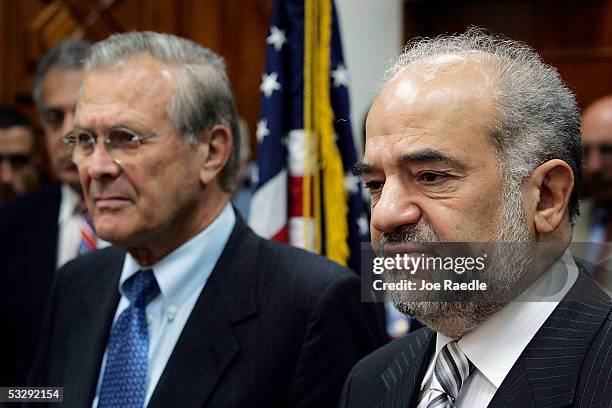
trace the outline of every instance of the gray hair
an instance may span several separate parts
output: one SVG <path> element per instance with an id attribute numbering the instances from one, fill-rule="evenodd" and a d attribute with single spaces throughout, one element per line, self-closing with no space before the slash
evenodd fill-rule
<path id="1" fill-rule="evenodd" d="M 232 131 L 233 148 L 229 159 L 220 176 L 220 185 L 226 192 L 233 192 L 236 188 L 239 165 L 239 131 L 235 103 L 223 58 L 206 48 L 192 41 L 172 35 L 152 32 L 131 32 L 113 35 L 94 45 L 85 63 L 86 70 L 116 67 L 144 54 L 149 55 L 161 61 L 179 66 L 179 78 L 176 92 L 166 109 L 166 113 L 173 123 L 177 131 L 186 143 L 195 144 L 199 143 L 201 133 L 221 123 Z"/>
<path id="2" fill-rule="evenodd" d="M 416 61 L 439 55 L 475 52 L 479 63 L 497 76 L 496 100 L 497 117 L 490 130 L 490 137 L 497 153 L 502 176 L 523 183 L 538 166 L 551 159 L 561 159 L 571 167 L 574 175 L 574 185 L 568 206 L 568 213 L 571 223 L 579 213 L 578 195 L 582 176 L 582 143 L 580 133 L 580 115 L 573 94 L 563 83 L 556 69 L 544 63 L 535 51 L 521 42 L 494 36 L 477 27 L 471 27 L 464 34 L 431 38 L 417 38 L 409 43 L 385 75 L 385 84 L 404 68 Z"/>
<path id="3" fill-rule="evenodd" d="M 78 70 L 83 68 L 84 61 L 91 47 L 91 43 L 80 39 L 65 39 L 54 47 L 42 58 L 37 67 L 34 78 L 33 85 L 33 98 L 36 107 L 39 112 L 43 112 L 44 108 L 43 93 L 43 83 L 45 75 L 53 68 L 58 68 L 62 70 Z"/>

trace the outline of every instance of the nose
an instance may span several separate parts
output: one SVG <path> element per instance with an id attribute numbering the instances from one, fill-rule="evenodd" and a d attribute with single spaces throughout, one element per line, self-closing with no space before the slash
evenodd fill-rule
<path id="1" fill-rule="evenodd" d="M 13 169 L 9 161 L 10 160 L 0 158 L 0 182 L 10 184 L 8 183 L 12 183 L 14 178 L 14 174 Z"/>
<path id="2" fill-rule="evenodd" d="M 422 211 L 419 206 L 415 204 L 413 199 L 415 194 L 410 188 L 399 181 L 395 181 L 392 179 L 387 179 L 383 187 L 380 197 L 374 203 L 372 210 L 371 227 L 380 233 L 389 233 L 398 231 L 404 226 L 417 223 L 420 219 L 422 215 Z"/>
<path id="3" fill-rule="evenodd" d="M 61 130 L 60 134 L 62 137 L 72 130 L 73 124 L 74 115 L 74 111 L 72 110 L 66 110 L 64 113 L 64 118 L 61 126 Z"/>
<path id="4" fill-rule="evenodd" d="M 86 170 L 89 176 L 94 179 L 111 178 L 117 177 L 122 170 L 116 160 L 115 161 L 101 141 L 98 141 L 91 154 L 84 163 L 79 165 L 79 170 L 80 172 L 82 167 L 86 167 Z"/>
<path id="5" fill-rule="evenodd" d="M 595 148 L 590 150 L 591 151 L 587 157 L 588 157 L 585 163 L 585 172 L 591 174 L 596 173 L 602 170 L 602 158 L 599 149 Z"/>

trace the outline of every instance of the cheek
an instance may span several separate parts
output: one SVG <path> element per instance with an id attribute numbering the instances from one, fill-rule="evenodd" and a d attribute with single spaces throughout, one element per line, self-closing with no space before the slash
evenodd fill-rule
<path id="1" fill-rule="evenodd" d="M 468 242 L 484 240 L 489 240 L 497 227 L 497 202 L 493 203 L 488 200 L 469 199 L 461 200 L 457 199 L 452 201 L 447 201 L 443 203 L 436 203 L 424 209 L 423 221 L 432 227 L 439 240 L 445 242 Z"/>

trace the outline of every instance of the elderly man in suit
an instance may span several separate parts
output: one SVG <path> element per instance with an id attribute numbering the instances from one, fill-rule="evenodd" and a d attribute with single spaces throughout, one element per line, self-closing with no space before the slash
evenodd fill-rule
<path id="1" fill-rule="evenodd" d="M 60 270 L 52 292 L 44 336 L 32 376 L 32 384 L 64 386 L 64 407 L 226 407 L 251 406 L 336 407 L 343 382 L 354 362 L 380 344 L 383 336 L 377 329 L 373 304 L 361 303 L 359 279 L 354 273 L 315 255 L 259 239 L 236 214 L 229 200 L 236 183 L 238 168 L 238 133 L 234 101 L 222 58 L 186 39 L 164 34 L 136 32 L 116 35 L 94 45 L 86 63 L 86 74 L 77 104 L 73 130 L 64 138 L 76 166 L 97 234 L 115 246 L 79 257 Z"/>
<path id="2" fill-rule="evenodd" d="M 578 197 L 582 160 L 579 114 L 574 98 L 557 73 L 524 44 L 492 37 L 477 28 L 460 35 L 418 40 L 408 46 L 389 72 L 389 78 L 374 102 L 368 115 L 364 161 L 355 167 L 372 194 L 371 242 L 380 253 L 402 253 L 412 258 L 422 251 L 448 249 L 450 241 L 477 248 L 492 242 L 493 259 L 478 277 L 486 280 L 493 298 L 467 291 L 459 297 L 443 298 L 432 291 L 394 290 L 390 293 L 399 309 L 425 323 L 425 327 L 374 352 L 356 365 L 345 384 L 341 407 L 569 407 L 608 407 L 611 399 L 612 341 L 610 300 L 566 251 L 572 236 L 572 223 L 578 212 Z M 387 273 L 392 284 L 403 275 L 397 267 Z M 438 272 L 419 269 L 416 274 L 426 281 Z"/>

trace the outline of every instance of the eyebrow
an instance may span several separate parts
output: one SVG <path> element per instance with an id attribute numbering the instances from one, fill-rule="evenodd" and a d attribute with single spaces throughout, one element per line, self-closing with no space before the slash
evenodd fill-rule
<path id="1" fill-rule="evenodd" d="M 444 164 L 464 171 L 465 166 L 458 160 L 451 155 L 432 149 L 423 149 L 418 151 L 404 154 L 399 157 L 399 162 L 409 165 L 410 164 L 418 164 L 437 163 Z M 378 167 L 372 164 L 364 162 L 356 162 L 352 168 L 353 174 L 360 176 L 368 175 L 379 171 Z"/>
<path id="2" fill-rule="evenodd" d="M 399 157 L 399 162 L 406 164 L 415 164 L 436 163 L 445 164 L 459 169 L 463 169 L 466 167 L 458 160 L 451 155 L 432 149 L 423 149 L 419 151 L 403 154 Z"/>
<path id="3" fill-rule="evenodd" d="M 373 165 L 368 163 L 362 162 L 356 162 L 352 167 L 353 174 L 361 177 L 365 175 L 371 174 L 377 171 L 377 168 Z"/>

